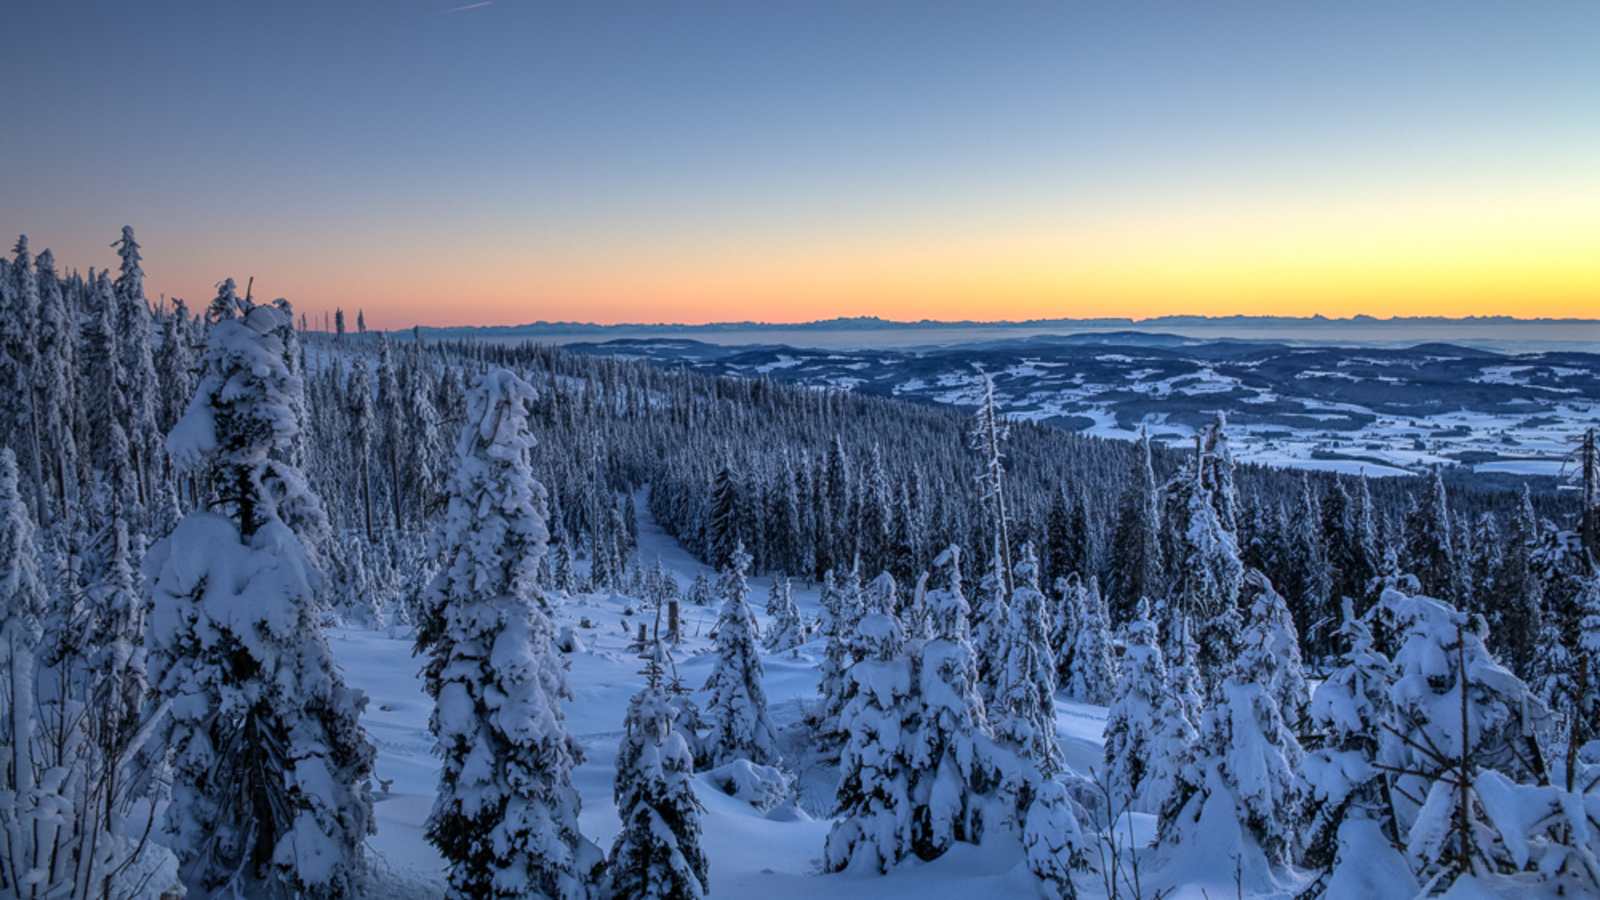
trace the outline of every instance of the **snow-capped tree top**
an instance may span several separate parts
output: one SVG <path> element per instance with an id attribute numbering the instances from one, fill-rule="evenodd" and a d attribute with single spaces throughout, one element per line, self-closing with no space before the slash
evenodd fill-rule
<path id="1" fill-rule="evenodd" d="M 1437 747 L 1459 747 L 1464 736 L 1483 754 L 1483 762 L 1518 778 L 1532 774 L 1522 745 L 1550 713 L 1524 682 L 1495 660 L 1483 643 L 1483 619 L 1460 612 L 1448 603 L 1427 596 L 1407 594 L 1391 586 L 1385 588 L 1378 601 L 1383 611 L 1391 617 L 1402 638 L 1393 660 L 1395 679 L 1390 695 L 1402 720 L 1422 731 L 1424 740 Z M 1467 698 L 1464 722 L 1461 678 L 1465 677 Z"/>
<path id="2" fill-rule="evenodd" d="M 526 427 L 528 407 L 538 398 L 536 390 L 516 374 L 506 369 L 495 369 L 486 373 L 468 397 L 468 422 L 475 424 L 476 439 L 464 431 L 457 450 L 464 454 L 469 452 L 469 443 L 475 440 L 491 459 L 510 459 L 513 455 L 528 453 L 536 443 Z"/>
<path id="3" fill-rule="evenodd" d="M 873 579 L 867 587 L 867 611 L 875 613 L 884 613 L 893 614 L 898 604 L 898 589 L 894 578 L 887 572 L 883 572 Z"/>
<path id="4" fill-rule="evenodd" d="M 939 639 L 966 642 L 969 638 L 970 606 L 962 590 L 959 547 L 952 545 L 938 555 L 934 562 L 935 570 L 929 581 L 929 587 L 924 596 L 934 633 Z"/>
<path id="5" fill-rule="evenodd" d="M 1347 645 L 1339 665 L 1312 695 L 1309 716 L 1328 736 L 1332 744 L 1339 745 L 1353 736 L 1378 737 L 1384 714 L 1390 703 L 1388 693 L 1389 660 L 1375 650 L 1371 631 L 1364 619 L 1355 615 L 1350 598 L 1344 598 L 1344 620 L 1338 633 Z"/>
<path id="6" fill-rule="evenodd" d="M 549 535 L 545 522 L 546 496 L 543 486 L 534 478 L 528 454 L 535 443 L 527 428 L 528 404 L 535 396 L 534 389 L 508 370 L 496 369 L 486 373 L 467 396 L 467 418 L 457 443 L 458 463 L 445 526 L 444 546 L 455 548 L 456 556 L 439 576 L 446 582 L 435 587 L 452 595 L 529 596 L 533 594 L 539 558 L 544 554 Z"/>
<path id="7" fill-rule="evenodd" d="M 139 245 L 135 240 L 133 227 L 125 225 L 121 230 L 121 238 L 114 244 L 121 262 L 120 273 L 116 283 L 119 295 L 126 302 L 136 301 L 144 304 L 144 273 L 141 266 L 142 258 Z"/>

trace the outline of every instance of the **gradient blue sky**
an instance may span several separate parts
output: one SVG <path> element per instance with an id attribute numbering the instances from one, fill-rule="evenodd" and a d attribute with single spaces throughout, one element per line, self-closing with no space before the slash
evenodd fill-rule
<path id="1" fill-rule="evenodd" d="M 925 3 L 549 4 L 504 0 L 450 13 L 454 2 L 96 3 L 24 1 L 8 8 L 0 74 L 10 93 L 0 143 L 0 230 L 28 233 L 70 266 L 108 265 L 118 227 L 134 223 L 146 248 L 152 289 L 203 302 L 221 276 L 248 277 L 306 310 L 364 307 L 373 323 L 763 319 L 789 321 L 841 314 L 980 318 L 1181 312 L 1391 312 L 1575 314 L 1600 301 L 1600 3 Z"/>

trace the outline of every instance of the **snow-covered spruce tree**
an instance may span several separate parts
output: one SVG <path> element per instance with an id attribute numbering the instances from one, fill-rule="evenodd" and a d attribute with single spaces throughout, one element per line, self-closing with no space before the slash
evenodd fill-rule
<path id="1" fill-rule="evenodd" d="M 0 669 L 6 673 L 4 687 L 0 691 L 0 743 L 5 749 L 5 764 L 0 769 L 0 833 L 0 889 L 12 896 L 23 896 L 20 885 L 50 855 L 48 821 L 60 813 L 52 808 L 53 792 L 39 790 L 34 755 L 34 743 L 39 724 L 35 703 L 36 649 L 41 637 L 49 598 L 40 571 L 40 558 L 32 517 L 20 493 L 16 458 L 10 447 L 0 447 Z"/>
<path id="2" fill-rule="evenodd" d="M 780 574 L 773 577 L 767 605 L 767 612 L 772 620 L 765 638 L 766 646 L 770 653 L 790 650 L 806 642 L 810 635 L 793 598 L 790 581 L 787 577 Z"/>
<path id="3" fill-rule="evenodd" d="M 980 457 L 977 482 L 986 515 L 989 519 L 989 532 L 994 536 L 996 557 L 991 564 L 999 576 L 1004 595 L 1008 598 L 1012 590 L 1012 563 L 1009 526 L 1011 518 L 1005 491 L 1005 466 L 1002 446 L 1008 435 L 997 408 L 992 377 L 985 373 L 980 376 L 980 403 L 969 434 L 969 445 Z"/>
<path id="4" fill-rule="evenodd" d="M 853 638 L 862 656 L 848 670 L 852 695 L 841 715 L 841 730 L 849 736 L 841 756 L 841 778 L 837 793 L 837 819 L 829 832 L 824 849 L 824 868 L 831 872 L 849 870 L 862 873 L 885 873 L 912 852 L 913 803 L 910 794 L 912 734 L 919 708 L 914 691 L 912 663 L 908 657 L 899 623 L 892 615 L 872 611 L 861 618 Z"/>
<path id="5" fill-rule="evenodd" d="M 843 708 L 848 690 L 848 670 L 853 661 L 851 643 L 855 626 L 864 611 L 858 584 L 853 574 L 841 582 L 830 569 L 824 575 L 820 599 L 822 614 L 820 627 L 825 639 L 824 655 L 819 665 L 819 702 L 810 717 L 817 739 L 824 747 L 835 746 L 844 738 L 839 731 L 838 717 Z"/>
<path id="6" fill-rule="evenodd" d="M 568 541 L 561 541 L 556 545 L 555 558 L 555 563 L 552 568 L 552 581 L 555 590 L 564 596 L 569 596 L 576 588 L 576 582 L 572 567 L 573 563 L 572 556 Z"/>
<path id="7" fill-rule="evenodd" d="M 921 859 L 930 860 L 943 854 L 956 841 L 978 843 L 983 832 L 978 796 L 988 779 L 982 774 L 977 742 L 987 737 L 987 717 L 977 685 L 976 659 L 968 637 L 969 610 L 962 590 L 959 547 L 952 545 L 937 556 L 925 596 L 934 635 L 922 647 L 918 667 L 921 719 L 911 754 L 912 849 Z"/>
<path id="8" fill-rule="evenodd" d="M 1245 574 L 1244 599 L 1249 608 L 1244 632 L 1240 638 L 1241 646 L 1265 646 L 1276 659 L 1277 664 L 1271 684 L 1271 688 L 1285 722 L 1292 732 L 1299 733 L 1309 705 L 1309 691 L 1300 655 L 1298 635 L 1285 601 L 1261 571 L 1252 569 Z"/>
<path id="9" fill-rule="evenodd" d="M 908 641 L 917 642 L 926 640 L 932 636 L 932 630 L 926 598 L 927 582 L 927 572 L 918 577 L 912 589 L 900 593 L 894 613 L 901 623 Z"/>
<path id="10" fill-rule="evenodd" d="M 1394 764 L 1393 745 L 1386 728 L 1394 722 L 1390 693 L 1393 675 L 1389 660 L 1375 650 L 1369 625 L 1354 614 L 1353 600 L 1344 598 L 1345 621 L 1337 635 L 1344 647 L 1327 679 L 1320 684 L 1311 699 L 1308 718 L 1316 748 L 1308 752 L 1303 765 L 1307 796 L 1306 825 L 1302 831 L 1303 863 L 1322 872 L 1323 884 L 1329 896 L 1369 894 L 1361 889 L 1365 878 L 1376 873 L 1414 896 L 1417 890 L 1406 861 L 1394 849 L 1401 840 L 1389 791 L 1389 775 L 1381 766 Z"/>
<path id="11" fill-rule="evenodd" d="M 1058 780 L 1047 780 L 1038 787 L 1025 817 L 1022 835 L 1022 842 L 1027 864 L 1045 897 L 1051 900 L 1074 900 L 1078 895 L 1072 877 L 1074 873 L 1089 869 L 1088 850 L 1092 842 L 1083 832 L 1072 800 L 1067 790 Z"/>
<path id="12" fill-rule="evenodd" d="M 1081 625 L 1086 594 L 1086 589 L 1076 572 L 1065 577 L 1056 579 L 1054 585 L 1056 600 L 1052 624 L 1052 639 L 1057 670 L 1057 684 L 1064 689 L 1070 684 L 1077 633 Z"/>
<path id="13" fill-rule="evenodd" d="M 410 452 L 406 454 L 402 462 L 405 491 L 413 506 L 413 514 L 417 522 L 424 522 L 441 506 L 448 464 L 448 438 L 433 400 L 429 374 L 420 366 L 413 366 L 409 382 L 405 389 L 405 427 L 409 435 Z"/>
<path id="14" fill-rule="evenodd" d="M 860 492 L 857 500 L 860 512 L 857 533 L 860 555 L 866 571 L 883 571 L 888 568 L 891 518 L 889 507 L 889 488 L 880 446 L 874 442 L 865 473 L 860 481 Z"/>
<path id="15" fill-rule="evenodd" d="M 646 686 L 631 699 L 616 763 L 614 799 L 622 826 L 612 846 L 606 872 L 605 895 L 616 900 L 694 900 L 703 896 L 709 888 L 707 859 L 700 845 L 700 818 L 704 811 L 693 791 L 694 756 L 683 735 L 673 728 L 677 713 L 662 683 L 666 653 L 657 633 L 646 653 Z"/>
<path id="16" fill-rule="evenodd" d="M 141 505 L 147 504 L 156 470 L 156 457 L 160 455 L 160 437 L 156 431 L 157 394 L 158 389 L 151 345 L 152 319 L 144 291 L 144 278 L 140 249 L 131 226 L 122 226 L 120 239 L 114 244 L 120 260 L 119 272 L 114 284 L 118 306 L 117 323 L 119 352 L 125 379 L 126 417 L 122 422 L 128 434 Z M 292 319 L 285 324 L 292 329 Z"/>
<path id="17" fill-rule="evenodd" d="M 886 571 L 882 571 L 865 586 L 866 612 L 880 612 L 898 616 L 901 601 L 899 588 L 893 576 Z M 902 621 L 902 634 L 905 635 L 905 627 Z"/>
<path id="18" fill-rule="evenodd" d="M 1001 643 L 1002 651 L 997 660 L 995 701 L 989 715 L 995 736 L 1034 764 L 1046 779 L 1060 772 L 1063 766 L 1055 729 L 1055 670 L 1044 613 L 1045 599 L 1037 584 L 1037 567 L 1030 546 L 1025 545 L 1015 568 L 1013 581 L 1015 585 L 1007 628 Z"/>
<path id="19" fill-rule="evenodd" d="M 702 571 L 697 573 L 691 584 L 688 596 L 689 602 L 697 606 L 710 606 L 715 598 L 715 594 L 710 581 Z"/>
<path id="20" fill-rule="evenodd" d="M 1577 698 L 1573 710 L 1573 732 L 1570 739 L 1570 747 L 1581 747 L 1600 737 L 1600 571 L 1587 577 L 1577 597 L 1576 607 L 1578 626 L 1577 646 L 1578 654 Z M 1569 759 L 1568 767 L 1569 773 L 1574 769 Z"/>
<path id="21" fill-rule="evenodd" d="M 37 278 L 27 236 L 21 235 L 16 243 L 6 306 L 0 319 L 0 408 L 12 447 L 28 477 L 23 480 L 29 492 L 28 501 L 36 520 L 42 520 L 47 495 L 38 418 L 33 405 L 33 372 L 37 362 L 40 300 Z"/>
<path id="22" fill-rule="evenodd" d="M 145 556 L 144 570 L 154 589 L 147 638 L 152 689 L 171 702 L 173 752 L 172 799 L 166 810 L 166 829 L 192 896 L 345 897 L 357 893 L 364 871 L 362 844 L 371 827 L 370 777 L 374 752 L 358 722 L 366 697 L 345 686 L 318 625 L 314 594 L 320 577 L 299 537 L 282 516 L 283 509 L 319 506 L 300 472 L 283 462 L 283 450 L 295 440 L 296 420 L 288 400 L 300 387 L 286 367 L 277 335 L 281 313 L 265 306 L 212 325 L 203 374 L 187 411 L 168 439 L 167 450 L 180 468 L 207 468 L 221 502 L 210 510 L 192 512 Z"/>
<path id="23" fill-rule="evenodd" d="M 765 693 L 762 684 L 763 668 L 757 649 L 757 631 L 755 619 L 747 601 L 748 588 L 744 577 L 751 559 L 741 543 L 735 545 L 729 565 L 719 576 L 719 588 L 723 601 L 716 629 L 716 662 L 704 688 L 708 696 L 706 716 L 711 730 L 708 740 L 711 766 L 720 765 L 738 759 L 746 759 L 757 765 L 777 765 L 780 761 L 775 732 L 769 718 Z"/>
<path id="24" fill-rule="evenodd" d="M 1406 515 L 1405 565 L 1407 570 L 1418 578 L 1424 594 L 1451 602 L 1456 601 L 1457 575 L 1451 538 L 1451 519 L 1441 472 L 1435 466 L 1421 503 L 1413 507 Z"/>
<path id="25" fill-rule="evenodd" d="M 582 757 L 580 746 L 566 732 L 560 703 L 567 694 L 563 661 L 556 649 L 548 602 L 535 586 L 535 572 L 547 541 L 544 488 L 533 476 L 529 458 L 534 444 L 526 421 L 535 390 L 512 372 L 500 368 L 486 373 L 468 396 L 467 418 L 457 443 L 457 462 L 441 541 L 446 561 L 424 598 L 417 648 L 427 653 L 426 688 L 437 704 L 429 724 L 444 762 L 426 835 L 446 859 L 451 896 L 464 898 L 540 896 L 562 900 L 587 897 L 601 865 L 601 853 L 578 830 L 579 801 L 570 773 Z"/>
<path id="26" fill-rule="evenodd" d="M 1218 846 L 1220 840 L 1232 845 L 1242 858 L 1239 864 L 1256 878 L 1264 867 L 1277 868 L 1290 862 L 1303 797 L 1299 773 L 1303 750 L 1285 724 L 1273 691 L 1278 665 L 1275 647 L 1265 639 L 1265 630 L 1245 633 L 1238 658 L 1216 690 L 1212 704 L 1201 717 L 1199 736 L 1184 767 L 1177 788 L 1162 811 L 1159 833 L 1164 846 L 1193 849 Z M 1247 852 L 1252 844 L 1260 856 Z"/>
<path id="27" fill-rule="evenodd" d="M 1503 545 L 1502 562 L 1492 595 L 1489 637 L 1493 647 L 1515 672 L 1525 677 L 1531 674 L 1535 656 L 1543 650 L 1540 641 L 1543 624 L 1544 587 L 1535 560 L 1541 538 L 1539 521 L 1532 504 L 1528 488 L 1525 484 L 1515 512 L 1511 517 Z"/>
<path id="28" fill-rule="evenodd" d="M 1106 774 L 1116 807 L 1158 813 L 1172 795 L 1182 767 L 1198 734 L 1183 705 L 1172 694 L 1155 624 L 1150 617 L 1147 603 L 1141 603 L 1136 617 L 1125 624 L 1122 674 L 1108 714 L 1104 737 Z"/>
<path id="29" fill-rule="evenodd" d="M 57 508 L 63 517 L 70 517 L 78 500 L 77 475 L 80 462 L 73 427 L 74 410 L 77 404 L 75 377 L 77 336 L 74 319 L 67 307 L 54 265 L 53 254 L 47 249 L 39 254 L 36 264 L 39 301 L 36 358 L 33 374 L 33 408 L 36 412 L 41 455 L 49 478 L 55 484 Z M 148 423 L 150 435 L 154 432 L 153 423 Z"/>
<path id="30" fill-rule="evenodd" d="M 1200 473 L 1206 471 L 1206 458 L 1198 455 L 1164 487 L 1164 524 L 1165 556 L 1169 566 L 1171 587 L 1168 594 L 1174 613 L 1190 620 L 1201 652 L 1196 662 L 1208 694 L 1213 693 L 1232 665 L 1240 624 L 1238 598 L 1244 572 L 1234 534 L 1223 526 Z M 1166 657 L 1173 659 L 1181 657 L 1172 643 L 1170 632 Z"/>
<path id="31" fill-rule="evenodd" d="M 131 461 L 122 424 L 127 421 L 126 382 L 118 346 L 116 297 L 109 277 L 103 271 L 94 283 L 91 309 L 84 326 L 82 355 L 87 372 L 86 394 L 82 399 L 89 426 L 85 448 L 91 459 L 118 459 Z M 123 429 L 123 447 L 113 449 L 111 432 L 113 428 Z M 137 502 L 136 489 L 130 494 L 129 507 Z"/>
<path id="32" fill-rule="evenodd" d="M 1492 657 L 1484 645 L 1482 619 L 1461 613 L 1448 603 L 1426 596 L 1408 594 L 1391 585 L 1380 595 L 1380 612 L 1392 621 L 1400 642 L 1394 656 L 1393 716 L 1384 753 L 1393 755 L 1392 792 L 1409 853 L 1429 880 L 1448 880 L 1474 870 L 1487 852 L 1477 835 L 1483 802 L 1474 793 L 1479 774 L 1491 769 L 1512 782 L 1545 782 L 1544 756 L 1535 739 L 1548 713 L 1530 688 Z"/>
<path id="33" fill-rule="evenodd" d="M 707 548 L 710 554 L 709 563 L 720 571 L 731 566 L 735 548 L 743 546 L 743 536 L 741 526 L 742 507 L 738 479 L 726 465 L 716 473 L 712 489 L 711 518 L 707 525 Z"/>
<path id="34" fill-rule="evenodd" d="M 375 432 L 372 402 L 372 387 L 368 367 L 364 357 L 357 356 L 351 370 L 346 388 L 347 415 L 349 422 L 350 451 L 353 455 L 353 471 L 358 483 L 365 537 L 368 543 L 375 543 L 375 533 L 370 465 Z"/>
<path id="35" fill-rule="evenodd" d="M 1105 607 L 1096 582 L 1091 580 L 1086 588 L 1080 587 L 1076 595 L 1080 619 L 1074 635 L 1070 679 L 1064 686 L 1068 695 L 1085 703 L 1103 705 L 1110 702 L 1117 684 L 1117 673 L 1112 652 L 1112 645 Z"/>
<path id="36" fill-rule="evenodd" d="M 1111 624 L 1116 626 L 1130 619 L 1141 599 L 1164 596 L 1162 549 L 1160 539 L 1160 514 L 1148 435 L 1142 434 L 1136 445 L 1133 471 L 1118 505 L 1117 520 L 1110 550 L 1107 591 L 1110 602 Z"/>
<path id="37" fill-rule="evenodd" d="M 997 537 L 989 556 L 989 566 L 980 579 L 971 616 L 972 643 L 976 654 L 980 690 L 988 703 L 992 704 L 999 675 L 1003 662 L 1003 655 L 1010 618 L 1008 576 L 1000 571 L 1003 557 Z"/>

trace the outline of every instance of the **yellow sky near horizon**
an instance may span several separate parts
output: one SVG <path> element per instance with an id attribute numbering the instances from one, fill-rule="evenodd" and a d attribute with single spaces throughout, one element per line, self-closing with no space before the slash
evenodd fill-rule
<path id="1" fill-rule="evenodd" d="M 1408 191 L 1307 189 L 1296 194 L 1243 195 L 1201 191 L 1073 207 L 1055 196 L 1009 206 L 1005 214 L 978 217 L 966 228 L 949 216 L 834 230 L 820 225 L 736 234 L 708 229 L 604 240 L 581 234 L 521 245 L 515 227 L 490 235 L 464 233 L 437 241 L 425 266 L 403 241 L 374 241 L 347 255 L 305 259 L 259 282 L 271 295 L 283 294 L 314 315 L 326 307 L 365 308 L 372 327 L 561 321 L 694 323 L 751 320 L 785 323 L 865 314 L 890 319 L 1005 320 L 1115 316 L 1139 319 L 1174 314 L 1323 316 L 1508 315 L 1523 317 L 1600 317 L 1600 175 L 1486 184 L 1418 185 Z"/>

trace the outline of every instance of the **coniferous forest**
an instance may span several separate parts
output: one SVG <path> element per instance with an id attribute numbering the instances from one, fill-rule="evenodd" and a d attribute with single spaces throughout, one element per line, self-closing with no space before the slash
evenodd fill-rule
<path id="1" fill-rule="evenodd" d="M 588 899 L 747 896 L 748 882 L 718 887 L 740 850 L 712 836 L 733 813 L 806 843 L 807 869 L 772 888 L 774 898 L 856 890 L 911 872 L 1000 872 L 985 889 L 1046 897 L 1169 897 L 1189 886 L 1276 897 L 1420 896 L 1472 888 L 1494 895 L 1600 895 L 1600 462 L 1593 429 L 1574 447 L 1563 481 L 1508 490 L 1456 471 L 1382 480 L 1234 464 L 1224 409 L 1190 448 L 1105 440 L 999 416 L 991 397 L 972 410 L 942 407 L 512 343 L 426 339 L 419 333 L 321 327 L 227 279 L 204 304 L 146 296 L 142 247 L 125 227 L 109 268 L 74 268 L 21 237 L 0 272 L 0 895 L 31 898 L 399 896 L 380 807 L 399 803 L 384 757 L 402 741 L 352 678 L 354 646 L 386 635 L 385 671 L 417 682 L 415 743 L 432 762 L 415 828 L 436 857 L 418 896 Z M 595 665 L 627 690 L 605 730 L 573 727 L 597 715 Z M 615 815 L 601 830 L 580 797 L 599 766 Z M 662 563 L 669 544 L 697 568 Z"/>

